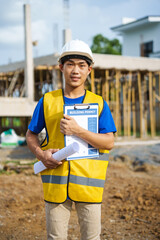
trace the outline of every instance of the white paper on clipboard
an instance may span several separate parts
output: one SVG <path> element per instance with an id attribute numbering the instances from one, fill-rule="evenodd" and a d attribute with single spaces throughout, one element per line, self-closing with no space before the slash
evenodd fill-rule
<path id="1" fill-rule="evenodd" d="M 65 104 L 64 107 L 64 114 L 68 115 L 74 118 L 78 124 L 79 125 L 85 129 L 95 133 L 98 133 L 98 103 L 93 103 L 89 104 Z M 67 146 L 73 142 L 78 142 L 80 148 L 78 152 L 76 153 L 75 153 L 66 159 L 67 160 L 73 160 L 87 158 L 91 158 L 98 157 L 99 155 L 99 150 L 95 148 L 86 142 L 79 138 L 75 136 L 71 136 L 65 135 L 65 146 Z"/>

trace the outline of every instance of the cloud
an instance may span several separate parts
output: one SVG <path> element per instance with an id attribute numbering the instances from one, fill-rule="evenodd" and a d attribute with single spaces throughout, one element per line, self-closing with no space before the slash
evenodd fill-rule
<path id="1" fill-rule="evenodd" d="M 7 45 L 11 45 L 10 44 L 14 46 L 16 44 L 18 44 L 22 42 L 23 40 L 24 42 L 24 31 L 23 26 L 10 26 L 6 28 L 1 28 L 0 33 L 1 31 L 0 38 L 0 43 L 7 46 Z"/>
<path id="2" fill-rule="evenodd" d="M 62 8 L 62 1 L 56 0 L 45 0 L 47 1 L 39 0 L 32 0 L 31 5 L 32 21 L 34 21 L 40 18 L 43 19 L 53 21 L 61 21 L 63 13 Z"/>
<path id="3" fill-rule="evenodd" d="M 86 0 L 76 1 L 72 0 L 71 15 L 71 28 L 73 32 L 73 37 L 81 39 L 88 42 L 91 46 L 92 37 L 100 33 L 107 37 L 111 39 L 116 37 L 120 39 L 120 37 L 109 28 L 122 24 L 122 17 L 128 17 L 141 18 L 148 15 L 155 15 L 155 14 L 159 15 L 160 4 L 160 0 L 114 0 L 110 1 L 102 0 L 101 1 L 95 0 L 88 0 L 86 4 Z"/>
<path id="4" fill-rule="evenodd" d="M 109 37 L 113 35 L 108 27 L 108 26 L 112 21 L 113 15 L 109 14 L 109 10 L 107 6 L 106 5 L 101 8 L 100 6 L 94 5 L 93 4 L 88 7 L 85 2 L 78 2 L 80 3 L 75 2 L 72 7 L 71 10 L 71 28 L 73 32 L 73 36 L 74 38 L 78 38 L 88 42 L 91 46 L 92 39 L 96 34 L 101 33 L 106 36 L 107 36 L 107 30 Z"/>
<path id="5" fill-rule="evenodd" d="M 1 1 L 0 14 L 0 47 L 1 55 L 0 64 L 7 61 L 10 57 L 14 60 L 23 58 L 24 34 L 24 28 L 23 24 L 24 20 L 23 13 L 23 4 L 26 3 L 30 4 L 31 8 L 32 34 L 32 39 L 38 41 L 37 51 L 39 56 L 49 54 L 53 52 L 54 46 L 53 47 L 54 40 L 57 41 L 59 48 L 62 44 L 62 30 L 64 27 L 64 21 L 63 0 L 7 0 Z M 93 36 L 100 33 L 109 38 L 119 37 L 114 32 L 109 29 L 112 27 L 121 24 L 122 20 L 122 17 L 129 17 L 140 18 L 149 15 L 159 15 L 160 4 L 160 0 L 111 0 L 113 1 L 105 0 L 70 0 L 69 16 L 72 33 L 73 38 L 78 38 L 84 40 L 91 46 Z M 55 35 L 54 28 L 55 24 L 57 24 L 57 36 Z"/>
<path id="6" fill-rule="evenodd" d="M 32 40 L 35 40 L 33 41 L 37 40 L 44 43 L 46 39 L 46 37 L 47 39 L 49 35 L 49 31 L 47 22 L 43 20 L 38 20 L 32 23 Z"/>
<path id="7" fill-rule="evenodd" d="M 0 27 L 4 27 L 10 25 L 10 26 L 14 26 L 14 25 L 18 24 L 23 21 L 23 12 L 22 3 L 20 6 L 17 1 L 11 0 L 7 0 L 5 1 L 1 1 L 0 12 Z"/>

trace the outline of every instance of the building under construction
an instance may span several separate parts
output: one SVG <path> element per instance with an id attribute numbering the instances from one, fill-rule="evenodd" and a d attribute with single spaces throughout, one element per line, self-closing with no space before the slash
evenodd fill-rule
<path id="1" fill-rule="evenodd" d="M 141 57 L 130 57 L 101 54 L 93 54 L 95 62 L 93 69 L 86 82 L 86 88 L 102 96 L 108 103 L 112 113 L 117 129 L 117 136 L 139 137 L 143 137 L 160 135 L 160 59 Z M 25 61 L 8 64 L 0 67 L 0 133 L 8 128 L 12 128 L 16 130 L 17 134 L 25 134 L 27 127 L 32 115 L 37 102 L 46 92 L 62 88 L 64 84 L 62 74 L 58 66 L 58 55 L 54 54 L 33 59 L 32 56 L 32 47 L 30 5 L 24 5 L 24 10 L 25 46 Z M 65 22 L 69 22 L 68 14 L 69 8 L 69 0 L 64 0 L 64 10 Z M 69 41 L 71 37 L 70 29 L 67 24 L 64 31 L 64 42 Z"/>
<path id="2" fill-rule="evenodd" d="M 110 108 L 118 131 L 117 136 L 139 137 L 143 138 L 149 136 L 153 137 L 160 134 L 160 59 L 156 59 L 139 57 L 128 57 L 112 55 L 98 54 L 93 54 L 95 61 L 95 63 L 92 71 L 86 82 L 86 88 L 102 96 L 107 102 Z M 33 80 L 27 88 L 24 78 L 25 62 L 12 63 L 8 65 L 0 66 L 0 133 L 9 128 L 14 128 L 18 134 L 25 134 L 28 124 L 33 113 L 34 108 L 37 102 L 46 92 L 58 89 L 63 87 L 63 78 L 58 66 L 58 55 L 50 55 L 34 59 L 34 76 Z M 29 97 L 32 91 L 33 96 Z M 26 91 L 28 91 L 28 95 L 26 95 Z"/>

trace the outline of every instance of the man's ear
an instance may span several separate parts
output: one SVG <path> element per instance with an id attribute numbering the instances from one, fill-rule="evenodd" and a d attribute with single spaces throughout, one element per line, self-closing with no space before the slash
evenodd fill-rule
<path id="1" fill-rule="evenodd" d="M 59 69 L 60 67 L 61 72 L 63 72 L 63 64 L 59 64 Z"/>
<path id="2" fill-rule="evenodd" d="M 89 75 L 92 69 L 92 66 L 89 66 L 88 69 L 88 75 Z"/>

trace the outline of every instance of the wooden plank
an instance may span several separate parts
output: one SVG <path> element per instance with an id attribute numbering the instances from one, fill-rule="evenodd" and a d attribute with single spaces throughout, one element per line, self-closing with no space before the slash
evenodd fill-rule
<path id="1" fill-rule="evenodd" d="M 155 97 L 159 102 L 160 100 L 160 96 L 156 94 L 155 93 Z"/>
<path id="2" fill-rule="evenodd" d="M 57 72 L 58 84 L 58 89 L 62 88 L 62 81 L 63 81 L 62 77 L 62 73 L 59 68 L 58 70 L 57 68 Z"/>
<path id="3" fill-rule="evenodd" d="M 135 89 L 133 86 L 132 91 L 132 108 L 133 122 L 133 136 L 136 137 L 136 113 L 135 102 L 136 104 L 135 99 Z"/>
<path id="4" fill-rule="evenodd" d="M 0 81 L 6 81 L 7 80 L 7 76 L 1 76 Z"/>
<path id="5" fill-rule="evenodd" d="M 119 70 L 119 119 L 118 124 L 119 132 L 122 136 L 122 125 L 121 110 L 121 106 L 122 108 L 121 101 L 121 96 L 120 98 L 121 94 L 121 80 L 120 82 L 121 77 L 121 73 Z"/>
<path id="6" fill-rule="evenodd" d="M 160 100 L 158 103 L 158 122 L 160 122 Z M 160 97 L 160 71 L 158 73 L 158 77 L 159 83 L 158 86 L 159 84 L 158 94 Z"/>
<path id="7" fill-rule="evenodd" d="M 142 100 L 142 96 L 141 81 L 141 77 L 140 72 L 137 73 L 138 83 L 138 87 L 139 101 L 140 115 L 140 138 L 144 137 L 143 136 L 143 109 Z"/>
<path id="8" fill-rule="evenodd" d="M 8 76 L 6 82 L 6 87 L 5 87 L 8 92 L 9 81 L 8 80 Z"/>
<path id="9" fill-rule="evenodd" d="M 125 76 L 125 80 L 123 84 L 123 122 L 124 132 L 124 136 L 127 136 L 127 120 L 126 122 L 127 116 L 126 117 L 127 114 L 127 110 L 126 97 L 126 93 L 127 83 L 126 78 Z"/>
<path id="10" fill-rule="evenodd" d="M 106 70 L 105 73 L 105 99 L 109 105 L 109 78 L 108 80 L 109 76 L 109 70 Z"/>
<path id="11" fill-rule="evenodd" d="M 149 72 L 149 99 L 150 113 L 150 122 L 151 136 L 153 137 L 155 136 L 154 125 L 153 109 L 153 101 L 152 97 L 153 99 L 152 84 L 152 72 Z"/>
<path id="12" fill-rule="evenodd" d="M 117 130 L 117 136 L 119 132 L 119 75 L 120 75 L 119 71 L 116 70 L 116 76 L 115 74 L 116 84 L 116 110 L 115 119 L 115 123 Z"/>
<path id="13" fill-rule="evenodd" d="M 8 88 L 8 91 L 7 96 L 11 96 L 13 93 L 13 91 L 19 76 L 19 71 L 16 71 L 14 74 L 14 75 Z"/>
<path id="14" fill-rule="evenodd" d="M 43 82 L 43 71 L 41 70 L 39 70 L 39 74 L 40 84 L 40 88 L 41 90 L 40 95 L 42 98 L 43 94 L 42 92 Z"/>
<path id="15" fill-rule="evenodd" d="M 104 99 L 105 100 L 106 100 L 106 96 L 105 98 L 106 94 L 105 89 L 106 91 L 105 87 L 106 81 L 104 78 L 102 81 L 102 96 Z"/>
<path id="16" fill-rule="evenodd" d="M 111 75 L 112 77 L 110 81 L 110 98 L 111 102 L 114 102 L 115 100 L 115 83 L 114 82 L 115 70 L 112 70 Z"/>
<path id="17" fill-rule="evenodd" d="M 48 69 L 47 67 L 46 73 L 46 77 L 47 83 L 50 83 L 51 81 L 50 74 Z"/>
<path id="18" fill-rule="evenodd" d="M 159 84 L 159 91 L 158 92 L 160 97 L 160 72 L 158 72 Z"/>
<path id="19" fill-rule="evenodd" d="M 15 71 L 7 72 L 0 72 L 0 76 L 13 76 L 16 70 Z M 19 69 L 20 72 L 22 69 Z"/>
<path id="20" fill-rule="evenodd" d="M 153 133 L 155 137 L 156 134 L 156 95 L 155 97 L 156 93 L 156 80 L 155 75 L 153 72 L 152 87 L 152 92 L 153 96 L 152 94 L 153 100 Z"/>
<path id="21" fill-rule="evenodd" d="M 143 83 L 144 91 L 144 103 L 143 101 L 144 109 L 144 114 L 145 128 L 145 136 L 147 136 L 148 130 L 148 114 L 147 99 L 147 81 L 145 77 L 144 78 L 144 85 Z"/>
<path id="22" fill-rule="evenodd" d="M 57 90 L 58 88 L 58 79 L 59 81 L 58 76 L 58 70 L 53 69 L 52 72 L 52 80 L 53 90 Z"/>
<path id="23" fill-rule="evenodd" d="M 36 66 L 35 69 L 36 70 L 51 70 L 55 68 L 54 66 L 42 65 L 38 65 L 40 66 Z"/>
<path id="24" fill-rule="evenodd" d="M 23 84 L 20 89 L 20 97 L 24 97 L 25 95 L 25 85 Z"/>
<path id="25" fill-rule="evenodd" d="M 95 76 L 94 73 L 94 69 L 92 69 L 91 74 L 91 90 L 94 94 L 95 93 L 95 89 L 94 80 Z"/>
<path id="26" fill-rule="evenodd" d="M 97 85 L 97 94 L 100 95 L 101 95 L 101 82 L 98 82 Z"/>
<path id="27" fill-rule="evenodd" d="M 132 73 L 130 70 L 129 74 L 128 89 L 128 102 L 127 100 L 128 108 L 128 125 L 127 128 L 128 126 L 127 131 L 128 129 L 127 133 L 128 131 L 128 136 L 131 136 L 131 93 L 132 79 Z"/>

